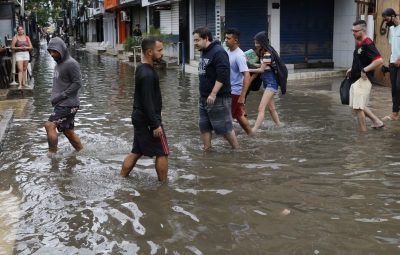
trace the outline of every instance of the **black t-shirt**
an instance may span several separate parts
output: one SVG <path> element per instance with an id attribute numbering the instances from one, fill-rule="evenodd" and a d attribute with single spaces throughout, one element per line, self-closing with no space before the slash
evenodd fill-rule
<path id="1" fill-rule="evenodd" d="M 132 124 L 139 126 L 148 126 L 153 129 L 158 128 L 161 124 L 161 118 L 162 100 L 160 88 L 159 83 L 159 79 L 158 75 L 152 66 L 148 64 L 141 64 L 136 68 L 135 81 L 135 89 L 133 109 L 132 116 Z"/>
<path id="2" fill-rule="evenodd" d="M 351 72 L 351 79 L 353 82 L 357 80 L 361 77 L 361 70 L 365 67 L 367 66 L 375 60 L 381 58 L 381 56 L 375 45 L 372 40 L 368 37 L 366 37 L 363 41 L 359 42 L 357 42 L 356 47 L 353 54 L 353 60 Z M 367 75 L 369 79 L 374 76 L 373 75 L 373 71 L 369 71 Z"/>

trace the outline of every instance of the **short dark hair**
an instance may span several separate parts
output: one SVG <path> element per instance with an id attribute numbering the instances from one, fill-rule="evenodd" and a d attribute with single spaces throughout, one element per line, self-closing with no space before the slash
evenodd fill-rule
<path id="1" fill-rule="evenodd" d="M 366 27 L 367 24 L 365 20 L 358 20 L 354 22 L 353 25 L 354 26 L 361 25 L 359 26 Z"/>
<path id="2" fill-rule="evenodd" d="M 208 39 L 208 41 L 212 42 L 213 38 L 212 39 L 212 35 L 210 31 L 207 27 L 199 27 L 195 29 L 192 34 L 193 34 L 193 35 L 197 33 L 198 34 L 200 38 L 204 39 Z"/>
<path id="3" fill-rule="evenodd" d="M 160 42 L 162 42 L 161 39 L 154 37 L 145 37 L 142 41 L 141 46 L 143 54 L 144 53 L 149 49 L 150 49 L 154 48 L 157 41 Z"/>
<path id="4" fill-rule="evenodd" d="M 233 35 L 238 41 L 240 37 L 240 31 L 238 29 L 234 28 L 227 28 L 225 31 L 225 35 L 228 34 Z"/>

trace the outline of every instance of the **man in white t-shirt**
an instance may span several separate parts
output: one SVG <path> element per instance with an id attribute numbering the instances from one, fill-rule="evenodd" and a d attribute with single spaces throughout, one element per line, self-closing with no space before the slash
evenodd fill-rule
<path id="1" fill-rule="evenodd" d="M 239 43 L 240 31 L 234 28 L 230 28 L 225 30 L 225 43 L 228 48 L 228 52 L 230 64 L 231 98 L 232 96 L 232 117 L 237 120 L 246 133 L 250 135 L 252 134 L 252 130 L 247 119 L 245 115 L 245 111 L 244 107 L 246 95 L 248 89 L 250 84 L 250 75 L 247 64 L 246 58 L 244 53 L 239 47 Z"/>
<path id="2" fill-rule="evenodd" d="M 391 8 L 387 8 L 383 11 L 382 16 L 386 23 L 389 28 L 389 42 L 391 46 L 391 52 L 389 68 L 390 73 L 390 77 L 392 88 L 392 113 L 389 115 L 383 118 L 383 120 L 399 120 L 400 98 L 400 44 L 400 20 L 397 16 L 396 12 Z"/>

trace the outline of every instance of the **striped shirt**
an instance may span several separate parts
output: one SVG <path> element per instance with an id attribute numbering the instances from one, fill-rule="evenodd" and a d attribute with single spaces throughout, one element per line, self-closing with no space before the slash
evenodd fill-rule
<path id="1" fill-rule="evenodd" d="M 263 64 L 270 65 L 272 60 L 271 57 L 271 52 L 270 54 L 267 50 L 263 55 L 261 60 L 261 64 Z"/>

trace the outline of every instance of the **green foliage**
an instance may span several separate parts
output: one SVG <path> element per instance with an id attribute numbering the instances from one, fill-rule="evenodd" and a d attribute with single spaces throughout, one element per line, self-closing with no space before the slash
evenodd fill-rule
<path id="1" fill-rule="evenodd" d="M 125 51 L 133 51 L 132 47 L 137 46 L 141 46 L 142 38 L 143 37 L 137 36 L 130 36 L 126 38 L 123 46 Z"/>
<path id="2" fill-rule="evenodd" d="M 166 34 L 162 34 L 160 30 L 160 28 L 154 28 L 152 25 L 149 32 L 144 33 L 143 37 L 154 37 L 158 38 L 162 40 L 164 45 L 168 45 L 170 41 L 170 35 Z"/>
<path id="3" fill-rule="evenodd" d="M 30 1 L 25 1 L 25 11 L 29 11 L 33 13 L 36 13 L 38 25 L 45 26 L 48 22 L 49 17 L 53 17 L 53 20 L 56 20 L 61 17 L 59 17 L 60 12 L 62 8 L 65 9 L 70 8 L 71 2 L 63 0 L 53 0 L 49 1 L 37 0 L 28 0 Z"/>

